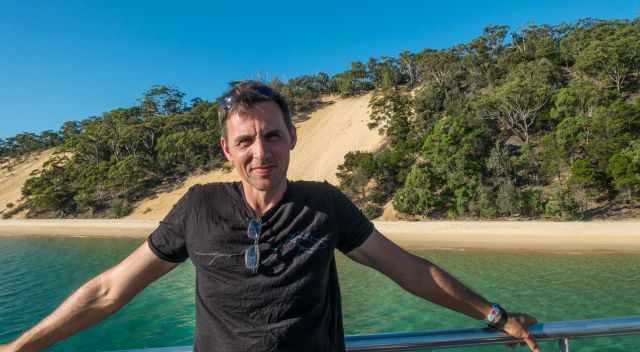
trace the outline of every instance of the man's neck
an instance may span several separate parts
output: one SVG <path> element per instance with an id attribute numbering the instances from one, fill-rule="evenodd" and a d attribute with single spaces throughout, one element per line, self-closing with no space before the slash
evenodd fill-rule
<path id="1" fill-rule="evenodd" d="M 283 197 L 286 191 L 287 185 L 287 181 L 286 179 L 279 185 L 271 190 L 264 191 L 258 190 L 243 181 L 242 185 L 245 199 L 247 203 L 253 210 L 257 217 L 260 217 L 279 202 Z"/>

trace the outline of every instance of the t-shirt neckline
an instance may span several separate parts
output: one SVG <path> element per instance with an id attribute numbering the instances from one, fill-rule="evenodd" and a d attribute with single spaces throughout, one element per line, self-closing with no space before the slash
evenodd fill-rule
<path id="1" fill-rule="evenodd" d="M 256 213 L 252 207 L 248 203 L 244 193 L 244 189 L 241 181 L 234 182 L 235 187 L 239 194 L 244 209 L 251 219 L 258 219 L 263 224 L 268 221 L 277 210 L 288 200 L 290 193 L 291 187 L 291 183 L 287 178 L 286 183 L 286 188 L 284 193 L 280 200 L 264 213 L 262 216 L 258 217 Z"/>

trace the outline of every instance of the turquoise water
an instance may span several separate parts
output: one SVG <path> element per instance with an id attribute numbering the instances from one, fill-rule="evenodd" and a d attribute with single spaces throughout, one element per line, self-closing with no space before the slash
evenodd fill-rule
<path id="1" fill-rule="evenodd" d="M 636 255 L 572 255 L 475 251 L 419 251 L 419 255 L 436 262 L 490 300 L 497 301 L 512 311 L 528 311 L 542 321 L 584 319 L 617 316 L 640 315 L 640 257 Z M 2 237 L 0 241 L 0 342 L 6 342 L 44 317 L 85 281 L 118 262 L 143 241 L 139 239 L 48 238 L 41 237 Z M 150 286 L 120 311 L 99 324 L 55 345 L 48 351 L 105 351 L 138 348 L 190 345 L 194 326 L 193 297 L 194 269 L 188 262 Z M 478 327 L 482 324 L 424 301 L 405 292 L 382 275 L 353 263 L 339 254 L 338 260 L 343 298 L 346 334 Z M 572 343 L 572 351 L 634 351 L 640 348 L 640 335 L 616 338 L 580 339 Z M 514 351 L 499 345 L 479 348 L 456 349 L 447 351 Z M 557 351 L 555 343 L 542 344 L 543 351 Z M 525 347 L 514 350 L 525 351 Z"/>

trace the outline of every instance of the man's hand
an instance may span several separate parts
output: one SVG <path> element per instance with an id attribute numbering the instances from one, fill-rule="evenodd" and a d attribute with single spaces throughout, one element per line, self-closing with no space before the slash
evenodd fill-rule
<path id="1" fill-rule="evenodd" d="M 540 352 L 538 345 L 533 336 L 528 330 L 527 327 L 530 325 L 537 323 L 537 320 L 533 317 L 527 314 L 521 313 L 509 313 L 509 317 L 507 322 L 504 326 L 503 331 L 507 334 L 513 337 L 523 340 L 530 349 L 534 352 Z"/>

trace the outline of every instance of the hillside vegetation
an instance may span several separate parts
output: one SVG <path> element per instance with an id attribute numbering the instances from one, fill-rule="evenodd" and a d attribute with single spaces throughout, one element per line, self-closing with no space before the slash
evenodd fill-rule
<path id="1" fill-rule="evenodd" d="M 384 206 L 390 203 L 405 217 L 488 218 L 509 217 L 567 219 L 607 216 L 613 209 L 638 207 L 640 191 L 640 19 L 604 21 L 585 19 L 573 24 L 528 26 L 513 32 L 506 26 L 489 26 L 473 41 L 444 49 L 425 49 L 416 53 L 405 51 L 394 57 L 370 58 L 367 63 L 354 61 L 349 69 L 332 76 L 323 73 L 298 77 L 285 82 L 275 80 L 269 83 L 288 97 L 299 122 L 328 105 L 322 97 L 332 94 L 347 97 L 371 94 L 369 126 L 385 138 L 386 144 L 376 150 L 353 151 L 346 154 L 336 176 L 342 190 L 372 218 L 380 215 Z M 191 174 L 212 172 L 224 164 L 216 142 L 220 136 L 215 113 L 218 102 L 199 99 L 184 102 L 185 94 L 170 86 L 155 86 L 146 91 L 137 106 L 116 109 L 84 120 L 66 122 L 58 132 L 25 133 L 0 141 L 0 157 L 9 158 L 56 145 L 63 153 L 53 158 L 23 184 L 24 209 L 31 217 L 120 217 L 129 214 L 136 203 L 187 178 Z M 322 161 L 307 157 L 307 166 Z M 327 146 L 335 136 L 326 134 Z"/>
<path id="2" fill-rule="evenodd" d="M 388 140 L 386 147 L 374 153 L 349 153 L 338 175 L 344 190 L 372 217 L 379 215 L 384 205 L 391 200 L 396 210 L 407 217 L 454 218 L 532 218 L 573 219 L 603 217 L 626 210 L 637 213 L 640 184 L 640 100 L 638 96 L 640 73 L 640 21 L 600 21 L 587 19 L 571 25 L 547 26 L 532 26 L 510 33 L 506 26 L 493 26 L 485 29 L 482 35 L 468 43 L 441 50 L 426 49 L 416 54 L 402 54 L 400 58 L 369 62 L 368 77 L 375 87 L 372 99 L 371 125 L 385 135 Z"/>

